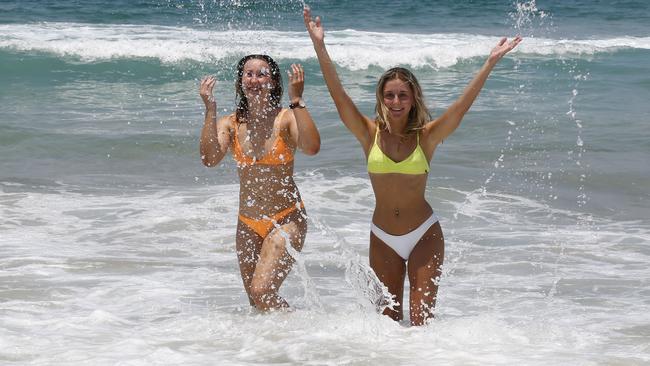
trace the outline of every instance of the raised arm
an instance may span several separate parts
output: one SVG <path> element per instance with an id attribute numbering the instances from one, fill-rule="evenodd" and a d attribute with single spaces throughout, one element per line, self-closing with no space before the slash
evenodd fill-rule
<path id="1" fill-rule="evenodd" d="M 465 89 L 462 94 L 442 115 L 431 122 L 425 128 L 425 136 L 428 136 L 427 141 L 430 144 L 436 145 L 453 133 L 460 124 L 462 119 L 477 97 L 489 75 L 494 67 L 503 56 L 514 48 L 521 42 L 522 38 L 518 36 L 508 42 L 506 37 L 501 39 L 491 52 L 487 60 Z"/>
<path id="2" fill-rule="evenodd" d="M 324 41 L 324 30 L 319 16 L 312 20 L 310 7 L 305 7 L 303 11 L 304 22 L 311 39 L 327 86 L 342 121 L 358 140 L 367 152 L 372 142 L 371 136 L 372 122 L 369 118 L 360 113 L 356 106 L 344 89 L 339 78 L 334 65 L 327 51 Z"/>
<path id="3" fill-rule="evenodd" d="M 291 64 L 291 71 L 287 71 L 289 80 L 289 92 L 290 102 L 293 107 L 291 115 L 294 117 L 291 120 L 289 129 L 291 138 L 296 146 L 307 155 L 314 155 L 320 150 L 320 136 L 315 124 L 302 98 L 304 87 L 304 71 L 301 65 Z"/>
<path id="4" fill-rule="evenodd" d="M 217 80 L 212 76 L 208 76 L 201 79 L 200 90 L 200 95 L 206 107 L 204 124 L 201 132 L 200 141 L 200 152 L 202 163 L 206 166 L 211 167 L 215 166 L 222 160 L 226 153 L 230 143 L 230 133 L 227 117 L 217 121 L 217 107 L 212 90 Z"/>

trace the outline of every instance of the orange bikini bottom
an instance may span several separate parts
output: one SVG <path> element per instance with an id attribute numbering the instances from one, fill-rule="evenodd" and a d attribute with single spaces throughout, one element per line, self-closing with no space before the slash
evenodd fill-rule
<path id="1" fill-rule="evenodd" d="M 283 219 L 290 214 L 298 209 L 295 204 L 281 211 L 269 216 L 262 219 L 252 219 L 242 215 L 241 214 L 238 216 L 240 221 L 241 221 L 250 228 L 257 233 L 260 237 L 265 238 L 273 229 L 278 222 Z M 300 205 L 300 209 L 304 209 L 304 204 L 301 200 Z"/>

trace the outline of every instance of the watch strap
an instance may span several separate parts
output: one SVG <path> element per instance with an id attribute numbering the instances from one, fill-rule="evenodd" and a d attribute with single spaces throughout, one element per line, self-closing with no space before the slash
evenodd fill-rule
<path id="1" fill-rule="evenodd" d="M 303 99 L 299 99 L 298 102 L 294 103 L 290 103 L 289 106 L 290 109 L 294 109 L 299 108 L 301 109 L 306 107 L 305 103 L 304 103 Z"/>

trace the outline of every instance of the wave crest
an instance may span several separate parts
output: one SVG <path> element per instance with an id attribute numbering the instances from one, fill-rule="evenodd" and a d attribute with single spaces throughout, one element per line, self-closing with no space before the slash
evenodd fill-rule
<path id="1" fill-rule="evenodd" d="M 39 23 L 35 24 L 12 24 L 0 25 L 0 48 L 25 52 L 45 52 L 61 57 L 71 57 L 88 63 L 112 59 L 127 59 L 150 58 L 157 59 L 164 63 L 176 63 L 184 61 L 214 62 L 251 53 L 267 53 L 278 59 L 304 60 L 315 59 L 315 54 L 306 32 L 270 31 L 215 31 L 178 27 L 142 25 L 97 25 L 74 23 Z M 365 69 L 371 66 L 386 68 L 398 64 L 420 67 L 444 68 L 452 66 L 464 60 L 486 56 L 497 41 L 498 37 L 481 35 L 454 33 L 442 34 L 382 33 L 352 30 L 328 31 L 326 37 L 329 51 L 332 58 L 338 65 L 353 70 Z M 607 39 L 576 40 L 539 38 L 528 38 L 512 53 L 512 57 L 540 56 L 549 57 L 580 57 L 606 52 L 615 52 L 622 49 L 650 49 L 650 37 L 620 37 Z"/>

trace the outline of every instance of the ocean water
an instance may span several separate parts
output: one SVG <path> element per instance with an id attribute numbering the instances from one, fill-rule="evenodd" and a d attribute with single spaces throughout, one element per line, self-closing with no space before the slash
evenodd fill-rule
<path id="1" fill-rule="evenodd" d="M 650 363 L 650 128 L 650 3 L 643 1 L 392 1 L 317 1 L 309 4 L 324 19 L 327 45 L 347 90 L 365 114 L 373 113 L 375 82 L 385 69 L 399 64 L 413 69 L 435 116 L 456 99 L 500 36 L 524 35 L 524 42 L 498 65 L 459 129 L 435 152 L 426 195 L 440 219 L 447 245 L 435 319 L 430 325 L 416 329 L 377 314 L 372 304 L 373 286 L 368 284 L 367 246 L 374 199 L 359 146 L 339 120 L 323 82 L 311 43 L 302 25 L 300 1 L 95 1 L 4 1 L 0 3 L 0 363 L 40 365 L 137 365 L 168 364 L 213 365 L 512 365 L 644 365 Z M 243 54 L 270 53 L 285 70 L 292 62 L 302 63 L 306 70 L 305 98 L 321 132 L 322 151 L 314 157 L 296 155 L 296 179 L 311 217 L 307 242 L 281 292 L 294 309 L 288 313 L 258 314 L 250 309 L 240 279 L 234 248 L 238 187 L 235 165 L 229 157 L 216 169 L 202 167 L 197 149 L 203 109 L 197 82 L 205 74 L 217 75 L 216 97 L 222 114 L 234 107 L 234 64 Z"/>

